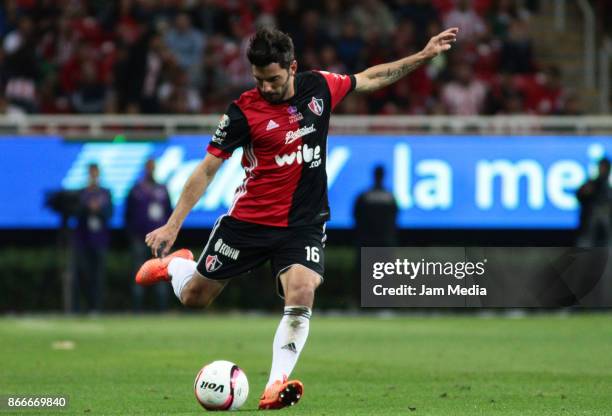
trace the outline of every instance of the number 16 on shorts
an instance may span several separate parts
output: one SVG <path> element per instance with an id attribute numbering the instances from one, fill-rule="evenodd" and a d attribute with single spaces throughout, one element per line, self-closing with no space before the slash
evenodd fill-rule
<path id="1" fill-rule="evenodd" d="M 305 246 L 306 254 L 306 260 L 312 262 L 319 263 L 320 259 L 319 247 L 311 246 Z"/>

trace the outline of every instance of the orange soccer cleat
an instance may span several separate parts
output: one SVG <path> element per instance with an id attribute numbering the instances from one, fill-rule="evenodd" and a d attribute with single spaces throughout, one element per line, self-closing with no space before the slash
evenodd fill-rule
<path id="1" fill-rule="evenodd" d="M 264 391 L 259 403 L 259 409 L 267 410 L 274 409 L 280 409 L 289 406 L 295 405 L 303 395 L 303 385 L 300 381 L 296 380 L 287 381 L 287 377 L 284 377 L 283 381 L 278 380 L 276 381 Z"/>
<path id="2" fill-rule="evenodd" d="M 161 281 L 170 281 L 170 277 L 168 274 L 168 265 L 173 258 L 181 258 L 193 261 L 194 257 L 191 251 L 187 249 L 180 249 L 162 258 L 154 258 L 147 261 L 143 264 L 137 273 L 135 280 L 137 284 L 144 286 L 148 286 Z"/>

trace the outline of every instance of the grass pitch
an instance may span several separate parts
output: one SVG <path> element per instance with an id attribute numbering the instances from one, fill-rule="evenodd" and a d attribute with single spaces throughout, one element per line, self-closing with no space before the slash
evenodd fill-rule
<path id="1" fill-rule="evenodd" d="M 398 318 L 322 317 L 314 313 L 308 342 L 294 375 L 305 383 L 305 396 L 295 408 L 281 410 L 282 414 L 309 415 L 612 415 L 612 336 L 610 315 L 537 316 L 518 319 L 462 317 L 402 317 Z M 203 412 L 193 395 L 192 385 L 196 373 L 204 363 L 217 359 L 236 361 L 247 373 L 251 390 L 248 401 L 239 414 L 254 414 L 270 366 L 272 338 L 280 317 L 262 317 L 243 315 L 214 316 L 203 313 L 195 315 L 92 318 L 0 318 L 0 395 L 67 394 L 70 398 L 69 408 L 61 411 L 12 412 L 16 414 L 195 415 Z M 0 416 L 11 412 L 0 409 Z"/>

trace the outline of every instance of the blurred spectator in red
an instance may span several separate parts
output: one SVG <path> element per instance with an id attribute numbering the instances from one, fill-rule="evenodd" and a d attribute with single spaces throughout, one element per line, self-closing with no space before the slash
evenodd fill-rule
<path id="1" fill-rule="evenodd" d="M 58 82 L 57 75 L 54 73 L 49 73 L 42 82 L 39 95 L 39 110 L 41 113 L 52 114 L 71 113 L 70 97 L 66 96 L 61 89 Z"/>
<path id="2" fill-rule="evenodd" d="M 159 98 L 162 112 L 167 113 L 198 113 L 201 109 L 201 100 L 197 90 L 190 85 L 189 80 L 189 75 L 184 69 L 177 67 L 172 78 L 172 81 L 164 83 L 159 90 Z"/>
<path id="3" fill-rule="evenodd" d="M 480 81 L 474 78 L 472 67 L 466 63 L 460 63 L 453 68 L 454 72 L 454 79 L 443 87 L 442 94 L 442 100 L 449 114 L 466 116 L 477 115 L 483 110 L 487 92 L 486 86 Z"/>
<path id="4" fill-rule="evenodd" d="M 493 115 L 506 113 L 509 111 L 516 112 L 516 104 L 518 103 L 520 107 L 519 107 L 522 111 L 524 99 L 523 95 L 516 85 L 513 75 L 507 72 L 502 72 L 495 77 L 492 81 L 488 92 L 484 110 L 484 114 Z"/>
<path id="5" fill-rule="evenodd" d="M 302 52 L 302 57 L 300 61 L 300 71 L 308 71 L 317 69 L 321 69 L 322 67 L 319 60 L 319 56 L 316 50 L 310 48 Z"/>
<path id="6" fill-rule="evenodd" d="M 245 25 L 243 21 L 237 18 L 233 18 L 230 23 L 231 31 L 231 36 L 225 40 L 223 50 L 222 71 L 224 72 L 226 92 L 233 96 L 237 96 L 239 91 L 253 87 L 254 83 L 250 64 L 246 57 L 246 52 L 248 45 L 248 40 L 253 33 L 251 25 Z"/>
<path id="7" fill-rule="evenodd" d="M 456 6 L 444 16 L 444 26 L 448 28 L 453 27 L 458 27 L 460 35 L 457 37 L 457 41 L 461 43 L 471 43 L 476 42 L 482 38 L 486 32 L 486 27 L 482 18 L 477 14 L 472 6 L 472 0 L 457 0 Z"/>
<path id="8" fill-rule="evenodd" d="M 103 113 L 107 102 L 107 90 L 98 77 L 98 72 L 94 63 L 86 62 L 81 68 L 81 73 L 77 87 L 71 97 L 72 106 L 75 112 L 83 114 L 94 113 Z"/>
<path id="9" fill-rule="evenodd" d="M 330 44 L 326 44 L 321 50 L 320 55 L 320 64 L 319 68 L 329 72 L 342 74 L 346 74 L 347 70 L 345 66 L 338 58 L 336 50 L 334 46 Z"/>
<path id="10" fill-rule="evenodd" d="M 75 90 L 80 80 L 80 76 L 82 73 L 82 66 L 86 63 L 93 63 L 98 64 L 99 55 L 97 50 L 94 45 L 81 41 L 76 46 L 75 53 L 62 65 L 60 72 L 60 78 L 61 86 L 64 92 L 70 94 Z"/>
<path id="11" fill-rule="evenodd" d="M 526 27 L 528 15 L 537 11 L 537 0 L 337 0 L 306 2 L 295 0 L 258 0 L 251 2 L 208 0 L 69 0 L 6 0 L 0 4 L 0 50 L 7 48 L 12 52 L 27 36 L 33 46 L 25 53 L 0 55 L 0 94 L 4 107 L 12 111 L 54 113 L 84 111 L 80 100 L 71 100 L 92 89 L 91 83 L 83 79 L 86 73 L 96 72 L 99 83 L 94 89 L 98 95 L 101 84 L 111 105 L 105 106 L 107 112 L 144 113 L 201 109 L 206 112 L 223 112 L 227 100 L 236 98 L 237 92 L 253 86 L 252 71 L 244 55 L 248 39 L 257 25 L 278 25 L 294 38 L 300 71 L 314 68 L 346 73 L 359 72 L 362 68 L 414 53 L 431 36 L 438 33 L 447 25 L 460 27 L 459 43 L 451 55 L 440 56 L 413 73 L 403 85 L 379 91 L 366 100 L 356 99 L 340 109 L 361 115 L 369 111 L 398 114 L 441 113 L 447 105 L 439 98 L 454 88 L 444 88 L 450 77 L 447 72 L 456 65 L 448 61 L 467 62 L 474 70 L 474 78 L 495 89 L 500 70 L 518 75 L 520 90 L 506 92 L 495 106 L 485 105 L 487 113 L 512 112 L 522 96 L 525 103 L 523 111 L 553 113 L 565 110 L 565 96 L 556 100 L 559 104 L 549 105 L 551 94 L 533 74 L 537 66 Z M 164 94 L 173 89 L 177 64 L 187 70 L 189 84 L 177 90 L 191 93 L 170 94 L 174 99 L 160 104 L 160 88 L 164 84 Z M 197 92 L 200 105 L 194 105 L 193 91 Z"/>
<path id="12" fill-rule="evenodd" d="M 526 94 L 525 108 L 530 112 L 542 115 L 552 114 L 561 111 L 564 92 L 561 81 L 561 73 L 559 68 L 555 66 L 550 66 L 543 71 L 538 73 L 533 77 L 528 77 L 524 79 L 524 90 Z"/>

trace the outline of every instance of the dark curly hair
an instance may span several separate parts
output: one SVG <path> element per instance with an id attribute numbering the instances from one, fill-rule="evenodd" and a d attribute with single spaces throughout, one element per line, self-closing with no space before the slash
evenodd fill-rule
<path id="1" fill-rule="evenodd" d="M 251 37 L 247 53 L 247 58 L 251 64 L 260 67 L 264 67 L 272 63 L 278 63 L 283 69 L 288 69 L 291 63 L 294 59 L 294 48 L 292 40 L 288 35 L 276 29 L 267 27 L 258 29 L 256 33 Z"/>

